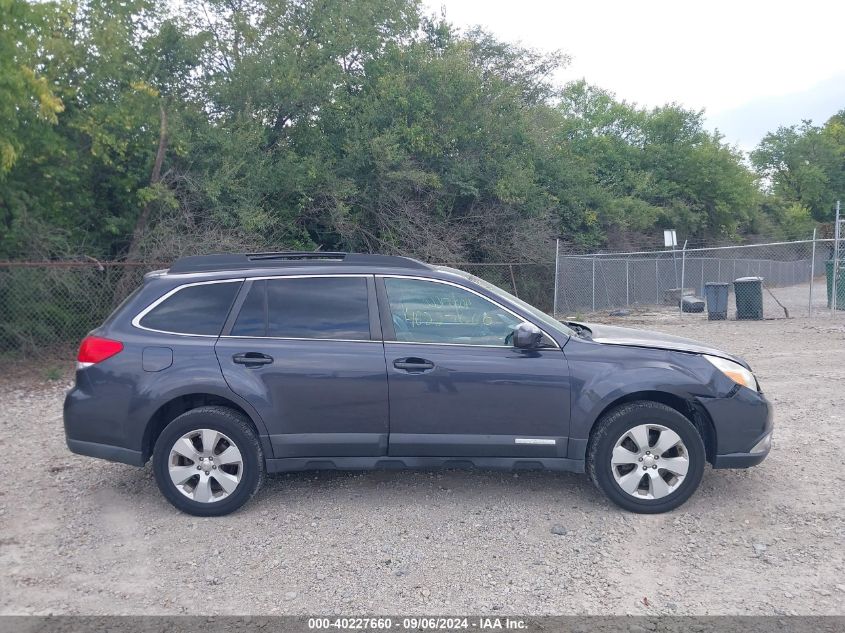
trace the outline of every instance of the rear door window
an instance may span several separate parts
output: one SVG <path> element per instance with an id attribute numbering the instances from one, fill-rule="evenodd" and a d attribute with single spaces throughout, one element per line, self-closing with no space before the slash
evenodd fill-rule
<path id="1" fill-rule="evenodd" d="M 266 293 L 266 280 L 259 280 L 253 282 L 246 298 L 243 303 L 230 333 L 232 336 L 255 337 L 265 337 L 267 324 Z"/>
<path id="2" fill-rule="evenodd" d="M 210 283 L 187 286 L 183 287 L 151 309 L 137 322 L 143 328 L 169 333 L 218 336 L 221 330 L 241 284 L 241 279 L 233 282 Z"/>
<path id="3" fill-rule="evenodd" d="M 245 300 L 231 331 L 232 336 L 311 339 L 370 340 L 367 282 L 365 277 L 339 276 L 259 280 L 255 282 Z"/>

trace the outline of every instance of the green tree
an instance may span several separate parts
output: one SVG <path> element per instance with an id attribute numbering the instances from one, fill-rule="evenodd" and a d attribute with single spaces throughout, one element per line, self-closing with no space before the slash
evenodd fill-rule
<path id="1" fill-rule="evenodd" d="M 836 200 L 845 197 L 845 109 L 832 117 L 822 126 L 813 125 L 811 121 L 805 121 L 800 125 L 780 128 L 776 131 L 766 135 L 751 156 L 752 162 L 763 180 L 766 190 L 774 198 L 766 207 L 775 222 L 782 221 L 785 216 L 794 217 L 797 208 L 807 209 L 812 219 L 816 221 L 829 221 L 833 219 L 833 211 Z"/>
<path id="2" fill-rule="evenodd" d="M 542 157 L 541 137 L 533 133 L 534 109 L 545 101 L 544 77 L 558 61 L 515 46 L 492 46 L 490 36 L 478 31 L 462 37 L 443 22 L 425 21 L 421 34 L 411 42 L 393 44 L 363 68 L 368 81 L 362 90 L 342 95 L 323 111 L 315 128 L 331 166 L 330 195 L 320 196 L 309 208 L 310 228 L 315 234 L 334 235 L 337 243 L 354 248 L 404 252 L 439 261 L 523 258 L 548 258 L 548 239 L 555 234 L 557 199 L 547 191 L 538 167 Z"/>
<path id="3" fill-rule="evenodd" d="M 655 234 L 658 229 L 673 227 L 689 238 L 731 238 L 748 229 L 754 221 L 757 208 L 757 195 L 754 175 L 744 167 L 741 154 L 723 142 L 720 136 L 704 129 L 703 114 L 672 105 L 646 110 L 617 100 L 609 93 L 580 81 L 565 88 L 560 107 L 565 119 L 563 129 L 574 150 L 587 164 L 603 191 L 597 195 L 595 212 L 605 230 L 614 234 L 626 233 L 629 239 L 645 233 Z"/>
<path id="4" fill-rule="evenodd" d="M 54 92 L 46 77 L 41 72 L 45 59 L 45 50 L 59 24 L 66 17 L 63 7 L 52 3 L 32 4 L 23 0 L 0 0 L 0 179 L 12 169 L 27 141 L 27 134 L 38 134 L 43 124 L 55 124 L 59 113 L 63 110 L 62 101 Z M 37 131 L 29 132 L 29 127 L 35 127 Z"/>
<path id="5" fill-rule="evenodd" d="M 841 191 L 845 117 L 840 114 L 821 128 L 784 129 L 768 138 L 755 154 L 756 175 L 745 166 L 743 156 L 704 126 L 702 114 L 673 105 L 641 109 L 582 81 L 561 88 L 550 79 L 568 59 L 559 53 L 546 54 L 502 41 L 478 28 L 463 33 L 441 19 L 421 17 L 419 0 L 213 0 L 171 4 L 145 0 L 80 0 L 75 3 L 0 1 L 0 257 L 84 255 L 159 260 L 194 252 L 295 247 L 403 252 L 432 260 L 548 260 L 556 235 L 584 248 L 654 244 L 661 228 L 674 227 L 692 239 L 736 239 L 754 231 L 773 230 L 796 236 L 813 220 L 825 217 L 833 192 Z M 761 193 L 756 178 L 771 186 Z"/>

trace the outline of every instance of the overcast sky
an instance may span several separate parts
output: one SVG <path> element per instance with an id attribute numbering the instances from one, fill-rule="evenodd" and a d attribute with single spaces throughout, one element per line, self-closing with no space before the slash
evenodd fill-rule
<path id="1" fill-rule="evenodd" d="M 674 101 L 692 109 L 705 109 L 711 127 L 718 127 L 728 141 L 750 150 L 767 131 L 809 118 L 819 123 L 845 106 L 845 3 L 840 0 L 760 1 L 610 0 L 422 0 L 431 13 L 445 9 L 447 19 L 460 27 L 480 24 L 503 39 L 545 50 L 562 49 L 573 61 L 557 78 L 562 82 L 581 78 L 617 93 L 617 97 L 651 107 Z"/>

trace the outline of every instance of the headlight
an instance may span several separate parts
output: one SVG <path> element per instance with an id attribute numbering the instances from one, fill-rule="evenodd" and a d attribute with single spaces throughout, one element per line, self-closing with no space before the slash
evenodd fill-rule
<path id="1" fill-rule="evenodd" d="M 758 384 L 753 373 L 741 365 L 732 361 L 718 357 L 707 355 L 702 356 L 729 378 L 735 382 L 748 388 L 757 391 L 759 390 Z"/>

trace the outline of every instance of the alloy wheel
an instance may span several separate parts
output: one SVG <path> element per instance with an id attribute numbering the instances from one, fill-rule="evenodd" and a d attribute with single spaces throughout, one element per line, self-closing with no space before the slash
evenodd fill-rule
<path id="1" fill-rule="evenodd" d="M 687 450 L 679 434 L 665 426 L 657 424 L 641 424 L 626 431 L 615 443 L 611 457 L 611 468 L 615 481 L 624 492 L 636 498 L 645 499 L 661 499 L 676 491 L 685 479 L 690 464 Z"/>
<path id="2" fill-rule="evenodd" d="M 234 492 L 241 480 L 243 473 L 243 460 L 239 449 L 231 439 L 224 434 L 212 429 L 203 428 L 191 431 L 183 435 L 174 443 L 169 454 L 168 469 L 171 480 L 177 489 L 188 498 L 201 503 L 210 503 L 222 500 Z"/>

